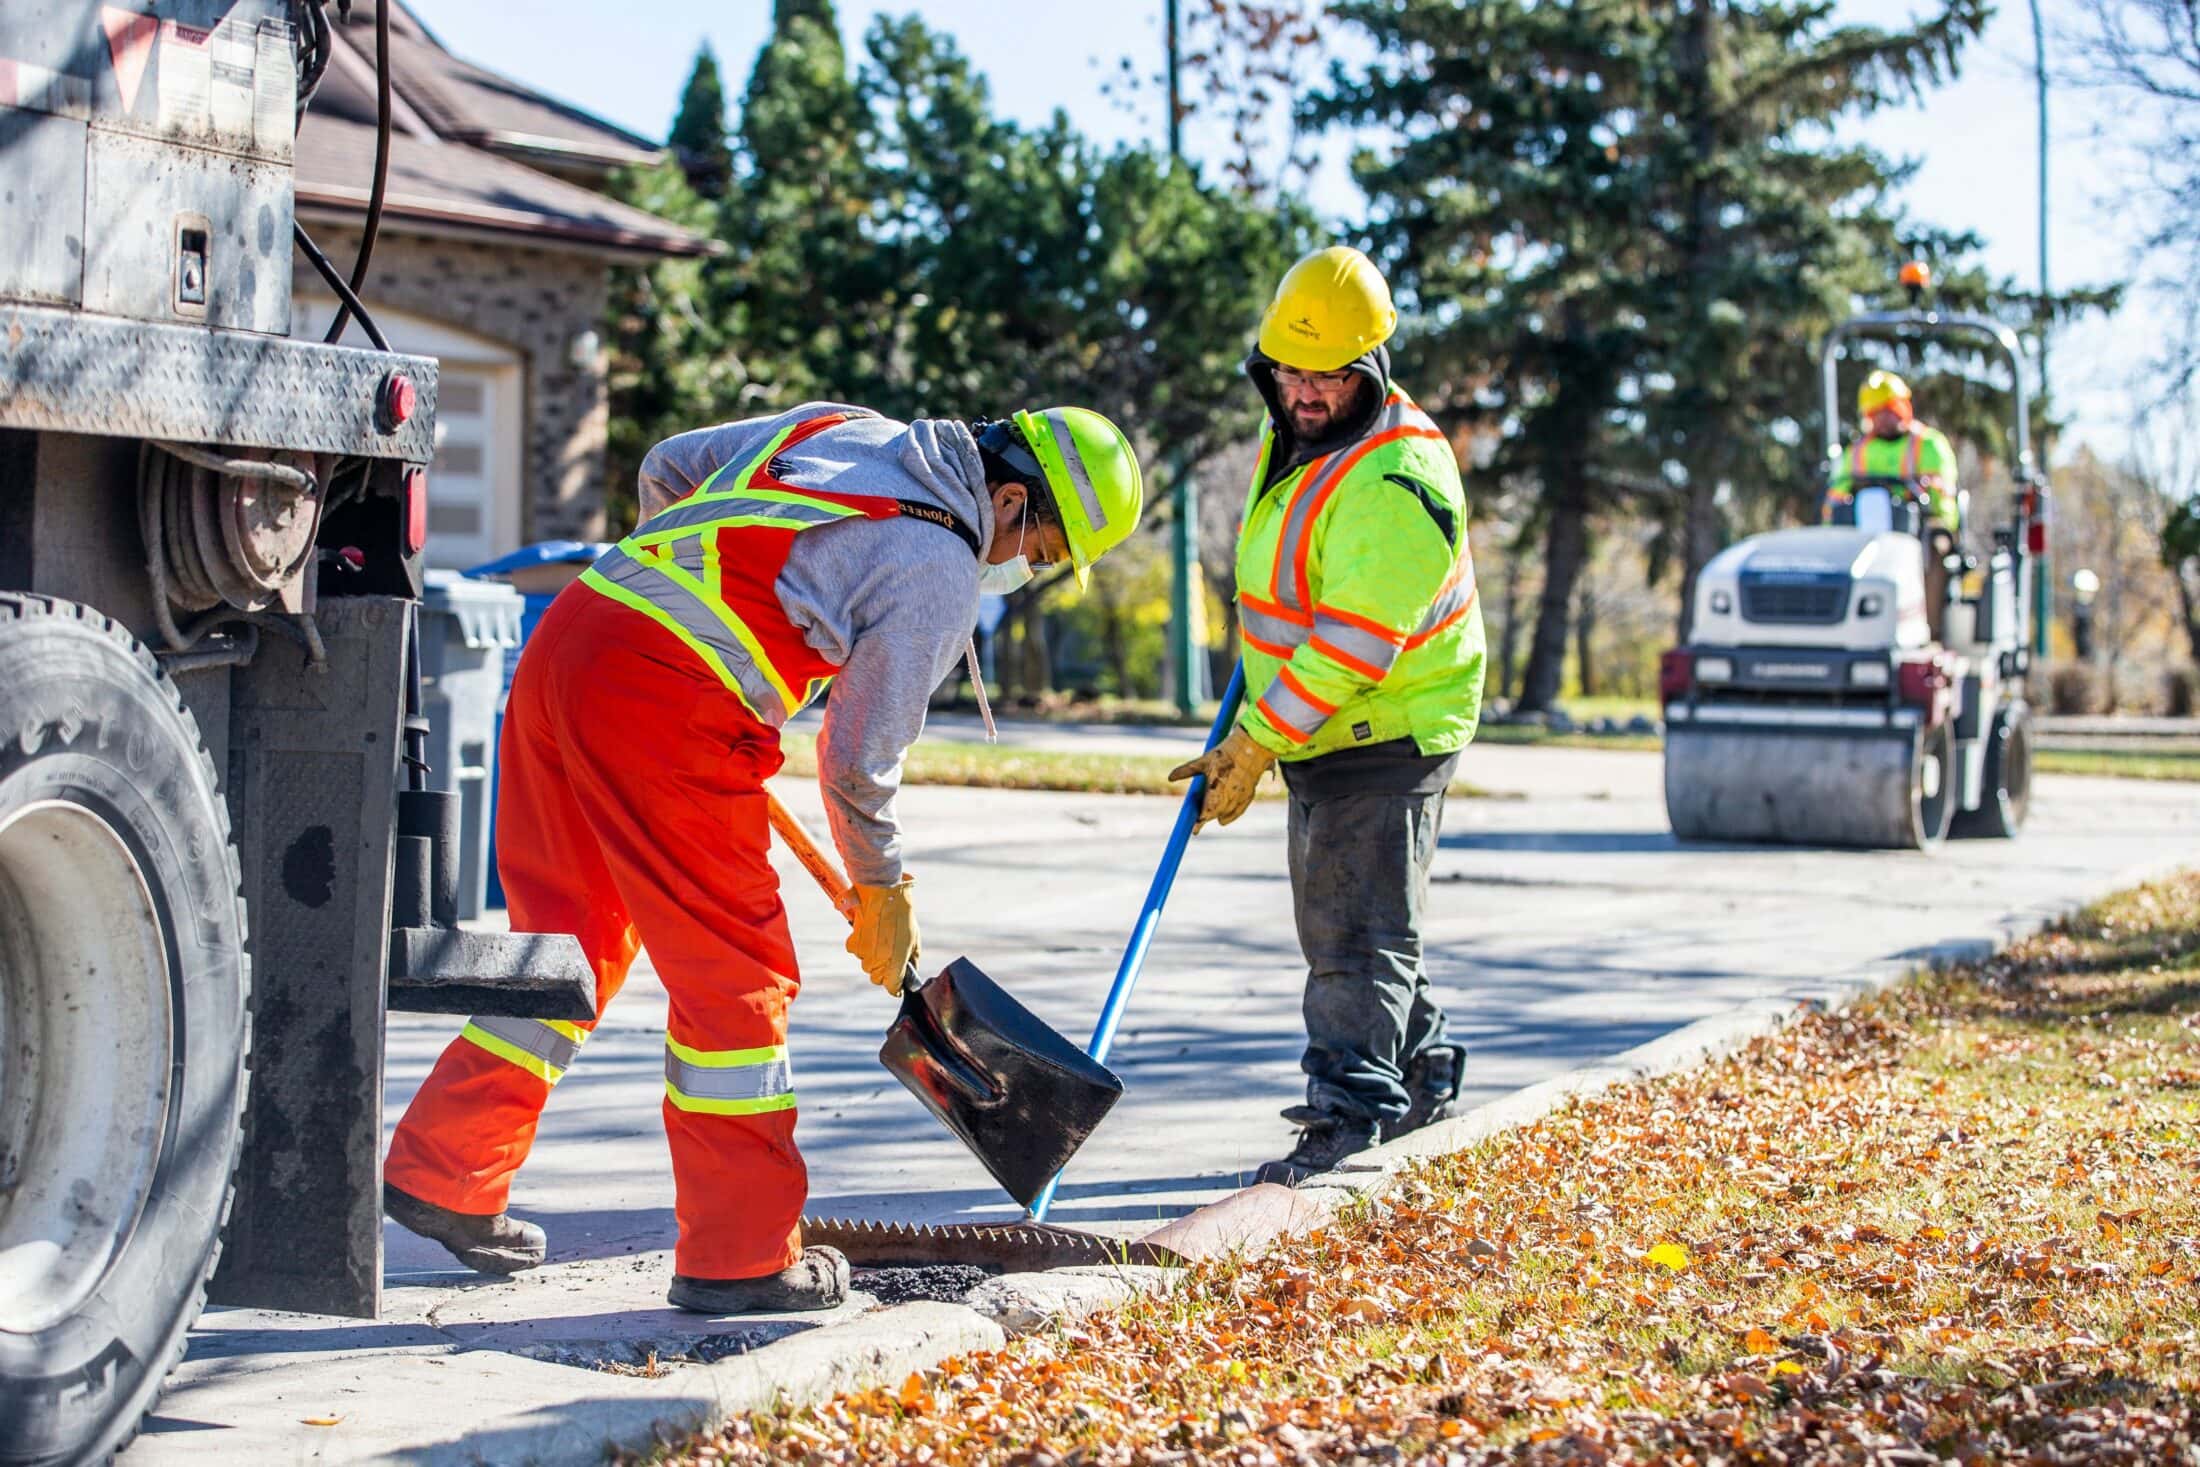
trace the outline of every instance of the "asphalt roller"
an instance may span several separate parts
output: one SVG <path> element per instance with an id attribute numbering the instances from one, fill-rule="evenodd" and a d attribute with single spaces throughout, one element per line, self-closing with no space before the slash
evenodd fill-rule
<path id="1" fill-rule="evenodd" d="M 1982 555 L 1927 521 L 1918 485 L 1897 479 L 1861 479 L 1839 522 L 1754 536 L 1713 558 L 1698 578 L 1690 643 L 1664 654 L 1660 682 L 1666 722 L 1664 788 L 1671 829 L 1684 841 L 1933 849 L 1945 836 L 2013 837 L 2024 823 L 2030 788 L 2032 730 L 2024 686 L 2044 622 L 2047 481 L 2029 456 L 2027 400 L 2015 336 L 2000 323 L 1918 309 L 1913 284 L 1913 309 L 1854 317 L 1831 333 L 1822 353 L 1829 463 L 1839 451 L 1839 366 L 1844 342 L 1870 336 L 1918 347 L 1933 338 L 1957 337 L 2004 359 L 2012 380 L 2015 499 L 2010 523 L 1994 527 Z"/>

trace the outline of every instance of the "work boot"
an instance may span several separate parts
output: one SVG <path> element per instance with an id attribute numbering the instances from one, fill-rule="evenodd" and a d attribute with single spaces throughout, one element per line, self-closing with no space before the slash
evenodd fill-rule
<path id="1" fill-rule="evenodd" d="M 492 1215 L 465 1214 L 438 1207 L 385 1182 L 384 1211 L 394 1221 L 415 1234 L 442 1244 L 464 1265 L 477 1272 L 494 1275 L 509 1275 L 542 1265 L 546 1252 L 546 1235 L 539 1226 L 515 1219 L 503 1211 Z"/>
<path id="2" fill-rule="evenodd" d="M 1295 1119 L 1306 1116 L 1297 1144 L 1286 1158 L 1262 1165 L 1255 1181 L 1295 1186 L 1312 1176 L 1330 1171 L 1347 1158 L 1377 1144 L 1380 1129 L 1377 1122 L 1294 1107 L 1286 1114 Z"/>
<path id="3" fill-rule="evenodd" d="M 1458 1111 L 1457 1100 L 1463 1080 L 1464 1049 L 1453 1045 L 1438 1045 L 1425 1049 L 1407 1065 L 1403 1079 L 1412 1101 L 1406 1114 L 1397 1120 L 1383 1123 L 1383 1141 L 1390 1141 L 1438 1121 L 1452 1118 Z"/>
<path id="4" fill-rule="evenodd" d="M 814 1311 L 835 1308 L 846 1300 L 851 1275 L 847 1258 L 833 1247 L 807 1247 L 795 1263 L 775 1274 L 745 1279 L 706 1279 L 675 1275 L 668 1291 L 668 1302 L 681 1309 L 712 1316 L 751 1313 Z"/>

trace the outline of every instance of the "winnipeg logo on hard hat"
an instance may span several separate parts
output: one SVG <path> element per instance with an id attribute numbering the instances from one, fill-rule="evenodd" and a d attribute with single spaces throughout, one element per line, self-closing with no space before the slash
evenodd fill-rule
<path id="1" fill-rule="evenodd" d="M 1289 329 L 1311 339 L 1319 339 L 1319 330 L 1309 318 L 1302 317 L 1289 323 Z"/>

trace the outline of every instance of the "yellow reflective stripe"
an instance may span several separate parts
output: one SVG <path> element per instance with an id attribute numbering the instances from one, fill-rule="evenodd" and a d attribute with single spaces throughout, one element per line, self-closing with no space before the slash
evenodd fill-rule
<path id="1" fill-rule="evenodd" d="M 513 1043 L 483 1029 L 470 1021 L 462 1031 L 460 1037 L 515 1066 L 539 1077 L 553 1085 L 562 1077 L 563 1069 Z"/>
<path id="2" fill-rule="evenodd" d="M 719 1051 L 698 1050 L 666 1036 L 666 1094 L 668 1103 L 685 1112 L 723 1115 L 750 1115 L 790 1110 L 796 1107 L 787 1050 L 784 1045 Z"/>
<path id="3" fill-rule="evenodd" d="M 796 1109 L 797 1101 L 793 1092 L 760 1099 L 719 1099 L 687 1097 L 668 1081 L 666 1085 L 667 1101 L 677 1109 L 691 1113 L 726 1115 L 752 1115 Z"/>
<path id="4" fill-rule="evenodd" d="M 692 536 L 706 536 L 715 540 L 714 532 L 723 529 L 757 526 L 801 530 L 814 527 L 819 522 L 778 516 L 736 514 L 712 518 L 696 523 L 679 523 L 657 530 L 638 531 L 620 542 L 620 548 L 653 549 Z M 854 514 L 858 511 L 848 510 L 844 514 Z"/>
<path id="5" fill-rule="evenodd" d="M 667 1036 L 666 1047 L 672 1054 L 685 1063 L 714 1068 L 761 1064 L 784 1060 L 789 1056 L 786 1045 L 779 1045 L 745 1049 L 713 1051 L 699 1050 L 686 1046 Z"/>
<path id="6" fill-rule="evenodd" d="M 697 599 L 739 642 L 780 700 L 787 717 L 801 706 L 751 631 L 719 594 L 714 584 L 709 585 L 674 560 L 665 560 L 653 568 Z M 715 537 L 707 537 L 706 542 L 713 548 L 705 553 L 707 557 L 715 555 Z"/>
<path id="7" fill-rule="evenodd" d="M 744 706 L 761 719 L 765 716 L 750 704 L 749 698 L 717 652 L 695 636 L 670 613 L 643 596 L 611 581 L 591 566 L 579 579 L 594 590 L 649 617 L 671 632 L 699 656 L 712 673 L 741 699 Z M 666 563 L 655 560 L 651 568 L 663 570 Z"/>
<path id="8" fill-rule="evenodd" d="M 746 489 L 756 474 L 768 465 L 795 431 L 812 419 L 804 419 L 784 428 L 770 440 L 766 447 L 743 468 L 734 486 L 736 490 Z M 702 488 L 707 489 L 711 480 L 706 480 Z M 715 472 L 710 479 L 717 478 Z"/>

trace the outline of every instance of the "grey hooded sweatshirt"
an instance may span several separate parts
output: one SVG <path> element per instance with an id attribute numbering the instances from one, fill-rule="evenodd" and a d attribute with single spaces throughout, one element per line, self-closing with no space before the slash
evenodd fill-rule
<path id="1" fill-rule="evenodd" d="M 894 808 L 905 752 L 922 732 L 929 697 L 954 666 L 977 620 L 979 559 L 959 535 L 916 517 L 878 520 L 852 518 L 797 533 L 774 591 L 807 644 L 840 668 L 831 689 L 818 748 L 819 780 L 834 839 L 853 882 L 891 886 L 902 875 L 900 837 Z M 855 415 L 777 456 L 774 473 L 793 487 L 929 503 L 947 510 L 989 545 L 994 517 L 975 440 L 963 424 L 950 420 L 892 421 L 860 408 L 811 402 L 784 414 L 696 430 L 662 441 L 648 453 L 638 475 L 643 520 L 696 490 L 725 464 L 735 473 L 785 427 L 829 412 Z"/>

